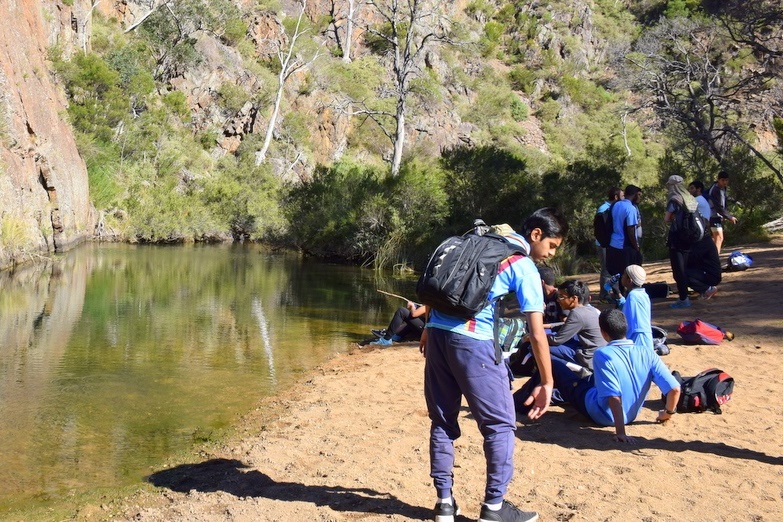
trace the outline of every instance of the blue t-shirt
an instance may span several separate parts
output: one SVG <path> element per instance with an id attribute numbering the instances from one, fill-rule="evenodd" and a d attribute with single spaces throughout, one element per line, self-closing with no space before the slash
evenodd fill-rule
<path id="1" fill-rule="evenodd" d="M 627 332 L 627 338 L 633 341 L 635 345 L 648 347 L 654 351 L 652 332 L 651 317 L 651 303 L 648 293 L 642 288 L 636 288 L 629 292 L 622 310 L 627 320 L 628 325 Z"/>
<path id="2" fill-rule="evenodd" d="M 536 312 L 543 313 L 544 309 L 543 287 L 537 267 L 529 257 L 516 254 L 503 261 L 500 266 L 498 274 L 489 293 L 490 304 L 469 320 L 462 319 L 444 314 L 435 310 L 431 310 L 427 326 L 456 332 L 478 340 L 494 340 L 494 299 L 510 292 L 515 292 L 520 305 L 521 312 Z M 505 236 L 515 242 L 524 242 L 525 251 L 529 251 L 529 246 L 522 236 L 515 238 Z"/>
<path id="3" fill-rule="evenodd" d="M 636 227 L 639 223 L 639 213 L 637 209 L 630 200 L 618 200 L 612 209 L 613 230 L 609 246 L 618 249 L 622 249 L 625 242 L 625 226 L 632 226 Z"/>
<path id="4" fill-rule="evenodd" d="M 635 420 L 646 399 L 653 381 L 664 395 L 680 385 L 654 351 L 641 346 L 634 345 L 632 341 L 625 339 L 611 342 L 606 346 L 596 350 L 593 357 L 595 387 L 590 388 L 585 396 L 585 407 L 591 418 L 598 424 L 608 426 L 614 425 L 614 420 L 609 404 L 609 397 L 621 396 L 624 413 L 624 423 L 627 424 Z"/>
<path id="5" fill-rule="evenodd" d="M 698 204 L 698 209 L 700 213 L 704 219 L 710 219 L 712 211 L 709 204 L 708 200 L 702 195 L 700 195 L 695 197 Z"/>

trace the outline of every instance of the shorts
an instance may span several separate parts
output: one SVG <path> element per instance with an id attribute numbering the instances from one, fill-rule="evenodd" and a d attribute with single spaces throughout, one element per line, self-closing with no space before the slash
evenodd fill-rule
<path id="1" fill-rule="evenodd" d="M 718 217 L 719 218 L 710 218 L 710 227 L 713 232 L 718 232 L 722 230 L 722 218 Z"/>

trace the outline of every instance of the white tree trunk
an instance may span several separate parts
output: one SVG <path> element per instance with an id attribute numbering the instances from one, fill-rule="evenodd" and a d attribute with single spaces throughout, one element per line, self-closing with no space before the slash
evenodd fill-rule
<path id="1" fill-rule="evenodd" d="M 279 77 L 278 89 L 276 95 L 272 113 L 270 117 L 262 148 L 256 153 L 256 167 L 266 161 L 266 155 L 270 146 L 279 112 L 284 90 L 285 82 L 284 71 L 281 71 Z"/>
<path id="2" fill-rule="evenodd" d="M 307 0 L 303 0 L 302 5 L 293 34 L 290 41 L 290 44 L 287 50 L 279 49 L 278 54 L 278 58 L 280 62 L 281 68 L 278 78 L 278 86 L 272 113 L 270 117 L 262 148 L 256 154 L 256 158 L 255 162 L 257 166 L 265 162 L 267 153 L 272 139 L 277 119 L 278 119 L 286 81 L 293 73 L 305 65 L 293 57 L 298 38 L 307 31 L 300 30 L 301 22 L 305 12 Z M 314 61 L 319 56 L 317 51 L 310 62 Z"/>
<path id="3" fill-rule="evenodd" d="M 406 103 L 405 98 L 403 95 L 398 101 L 396 115 L 396 125 L 393 154 L 391 166 L 391 177 L 397 177 L 400 170 L 404 146 L 405 136 L 405 121 Z"/>
<path id="4" fill-rule="evenodd" d="M 342 60 L 346 63 L 351 63 L 351 52 L 354 26 L 355 6 L 355 0 L 348 0 L 348 12 L 346 24 L 346 30 L 345 41 Z"/>

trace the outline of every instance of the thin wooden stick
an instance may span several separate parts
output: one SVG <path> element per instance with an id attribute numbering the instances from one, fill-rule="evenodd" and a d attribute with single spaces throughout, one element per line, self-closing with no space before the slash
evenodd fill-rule
<path id="1" fill-rule="evenodd" d="M 393 297 L 396 297 L 404 300 L 414 302 L 409 299 L 400 295 L 395 294 L 378 289 L 377 288 L 377 292 Z"/>

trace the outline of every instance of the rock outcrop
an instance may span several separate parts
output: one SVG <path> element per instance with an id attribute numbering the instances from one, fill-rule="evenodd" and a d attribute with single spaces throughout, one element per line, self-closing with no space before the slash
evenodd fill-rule
<path id="1" fill-rule="evenodd" d="M 56 44 L 66 55 L 89 46 L 89 24 L 91 4 L 88 0 L 75 0 L 70 7 L 54 1 L 43 0 L 9 0 L 3 3 L 4 24 L 0 24 L 0 267 L 5 267 L 35 255 L 63 251 L 89 237 L 95 224 L 95 212 L 89 201 L 87 167 L 78 152 L 74 136 L 64 117 L 67 102 L 52 78 L 46 61 L 47 49 Z"/>

